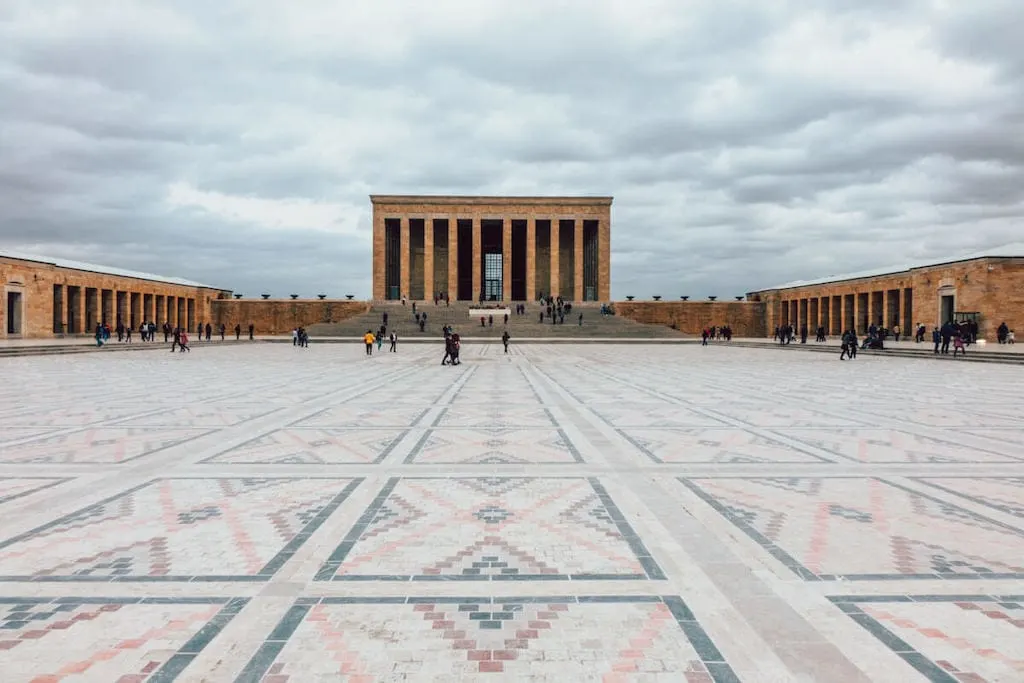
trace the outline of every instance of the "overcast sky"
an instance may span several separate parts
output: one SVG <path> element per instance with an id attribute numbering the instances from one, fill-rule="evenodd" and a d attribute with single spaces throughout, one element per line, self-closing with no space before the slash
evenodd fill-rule
<path id="1" fill-rule="evenodd" d="M 1024 227 L 1024 12 L 1020 0 L 706 0 L 439 0 L 407 2 L 336 0 L 169 0 L 165 2 L 1 0 L 0 5 L 0 247 L 195 279 L 254 296 L 262 292 L 370 296 L 370 193 L 613 195 L 613 297 L 734 295 L 782 282 L 971 251 L 1023 239 Z"/>

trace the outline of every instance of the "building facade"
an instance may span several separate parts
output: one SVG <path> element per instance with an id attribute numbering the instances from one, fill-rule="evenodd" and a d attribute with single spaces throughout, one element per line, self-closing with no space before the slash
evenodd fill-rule
<path id="1" fill-rule="evenodd" d="M 481 197 L 373 195 L 373 300 L 430 300 L 445 294 L 452 300 L 509 302 L 535 300 L 542 295 L 560 296 L 570 301 L 608 301 L 610 297 L 610 273 L 611 197 Z"/>
<path id="2" fill-rule="evenodd" d="M 997 327 L 1005 321 L 1010 329 L 1024 329 L 1024 244 L 1015 244 L 961 257 L 894 268 L 793 283 L 749 293 L 748 299 L 765 302 L 766 328 L 770 332 L 779 326 L 791 324 L 798 330 L 805 324 L 811 333 L 821 325 L 829 335 L 837 335 L 849 329 L 863 335 L 872 324 L 893 330 L 897 324 L 905 334 L 910 334 L 918 323 L 926 325 L 929 331 L 947 321 L 976 320 L 981 338 L 994 340 Z"/>
<path id="3" fill-rule="evenodd" d="M 4 289 L 0 309 L 0 338 L 41 338 L 78 334 L 90 334 L 98 323 L 106 322 L 114 329 L 120 322 L 137 330 L 142 321 L 152 321 L 159 325 L 168 322 L 191 329 L 201 321 L 211 321 L 211 302 L 230 293 L 204 285 L 183 280 L 58 259 L 48 259 L 0 251 L 0 285 Z"/>

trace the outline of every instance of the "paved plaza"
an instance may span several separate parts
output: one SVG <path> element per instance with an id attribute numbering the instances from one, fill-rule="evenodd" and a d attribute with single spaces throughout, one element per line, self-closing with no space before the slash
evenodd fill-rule
<path id="1" fill-rule="evenodd" d="M 465 344 L 459 367 L 441 367 L 442 345 L 411 345 L 366 357 L 361 344 L 195 346 L 189 355 L 154 351 L 0 358 L 0 680 L 47 682 L 236 681 L 274 683 L 330 681 L 657 681 L 676 682 L 875 681 L 1020 682 L 1024 671 L 1024 367 L 863 356 L 847 363 L 832 355 L 712 346 L 530 344 L 502 353 L 499 344 Z"/>

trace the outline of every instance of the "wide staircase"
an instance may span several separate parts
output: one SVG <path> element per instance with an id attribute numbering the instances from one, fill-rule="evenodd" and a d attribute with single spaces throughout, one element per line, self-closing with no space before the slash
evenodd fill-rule
<path id="1" fill-rule="evenodd" d="M 506 328 L 503 313 L 494 314 L 493 326 L 486 317 L 482 327 L 479 316 L 471 319 L 469 311 L 476 306 L 461 300 L 448 305 L 417 302 L 416 312 L 427 315 L 425 330 L 421 332 L 416 322 L 410 302 L 403 306 L 400 302 L 374 303 L 368 312 L 338 323 L 319 323 L 308 328 L 311 337 L 358 337 L 370 330 L 376 331 L 381 325 L 384 313 L 388 312 L 388 330 L 397 332 L 399 339 L 422 338 L 439 338 L 443 325 L 451 325 L 457 333 L 468 339 L 481 338 L 500 338 Z M 531 303 L 526 305 L 526 315 L 510 314 L 507 328 L 512 340 L 542 338 L 579 339 L 598 338 L 633 339 L 683 338 L 687 336 L 666 326 L 643 324 L 613 315 L 601 315 L 599 303 L 574 304 L 571 314 L 566 316 L 563 324 L 553 324 L 546 315 L 542 324 L 539 319 L 541 304 Z M 579 313 L 583 313 L 583 324 L 579 324 Z"/>

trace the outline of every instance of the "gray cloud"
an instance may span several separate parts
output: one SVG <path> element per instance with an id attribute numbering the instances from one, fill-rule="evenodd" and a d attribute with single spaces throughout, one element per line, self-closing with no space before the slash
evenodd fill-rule
<path id="1" fill-rule="evenodd" d="M 613 296 L 730 296 L 773 283 L 976 249 L 1018 239 L 1024 207 L 1024 19 L 1015 0 L 950 3 L 928 0 L 824 0 L 818 3 L 696 2 L 683 7 L 671 0 L 568 2 L 553 8 L 510 2 L 376 3 L 355 12 L 346 3 L 257 1 L 126 3 L 85 8 L 80 2 L 9 0 L 0 14 L 0 246 L 187 277 L 247 293 L 370 295 L 369 193 L 534 194 L 613 194 Z"/>

